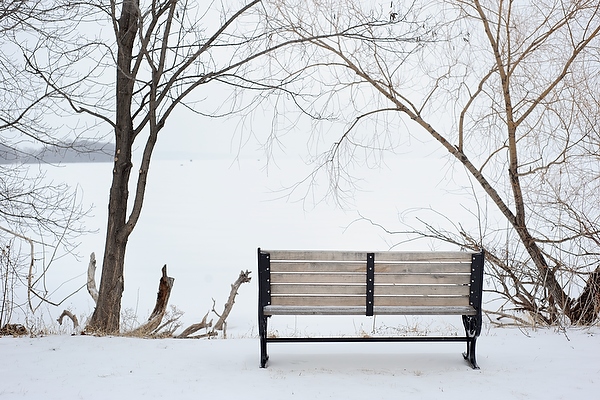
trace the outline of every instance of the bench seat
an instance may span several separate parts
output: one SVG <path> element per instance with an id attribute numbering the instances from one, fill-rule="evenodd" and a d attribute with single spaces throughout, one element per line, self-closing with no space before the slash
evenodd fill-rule
<path id="1" fill-rule="evenodd" d="M 451 307 L 445 306 L 438 307 L 424 306 L 373 306 L 373 315 L 476 315 L 477 310 L 470 306 L 455 306 Z M 267 316 L 276 315 L 366 315 L 366 307 L 343 307 L 321 306 L 265 306 L 262 312 Z"/>

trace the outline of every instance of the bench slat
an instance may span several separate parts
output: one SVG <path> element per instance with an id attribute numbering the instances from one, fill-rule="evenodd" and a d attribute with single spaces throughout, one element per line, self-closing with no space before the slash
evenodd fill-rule
<path id="1" fill-rule="evenodd" d="M 269 253 L 271 262 L 278 260 L 332 261 L 365 261 L 368 252 L 364 251 L 333 251 L 311 250 L 266 250 L 265 248 L 264 253 Z M 471 258 L 471 253 L 458 251 L 436 252 L 423 251 L 419 252 L 408 252 L 387 251 L 383 252 L 375 252 L 375 259 L 382 261 L 447 261 L 449 260 L 470 262 Z"/>
<path id="2" fill-rule="evenodd" d="M 430 275 L 424 274 L 375 274 L 375 284 L 447 284 L 466 285 L 470 283 L 470 275 L 462 274 L 434 274 Z M 365 274 L 323 273 L 271 273 L 271 284 L 284 283 L 329 283 L 352 284 L 361 284 L 365 282 Z"/>
<path id="3" fill-rule="evenodd" d="M 271 295 L 316 295 L 320 294 L 337 295 L 356 295 L 365 297 L 366 284 L 360 285 L 335 285 L 293 284 L 271 284 Z"/>
<path id="4" fill-rule="evenodd" d="M 320 294 L 329 295 L 360 295 L 365 296 L 366 285 L 314 284 L 271 284 L 271 295 L 316 295 Z M 460 285 L 375 285 L 374 292 L 376 296 L 388 296 L 439 295 L 462 296 L 468 296 L 469 292 L 469 287 Z"/>
<path id="5" fill-rule="evenodd" d="M 439 295 L 462 296 L 469 296 L 469 287 L 460 285 L 375 285 L 374 294 L 375 292 L 375 297 L 380 296 L 395 296 L 418 295 Z"/>
<path id="6" fill-rule="evenodd" d="M 366 306 L 321 306 L 289 306 L 271 305 L 264 307 L 264 314 L 267 315 L 360 315 L 364 316 L 366 311 Z"/>
<path id="7" fill-rule="evenodd" d="M 470 284 L 470 275 L 462 274 L 375 274 L 375 284 L 445 284 L 466 285 Z"/>
<path id="8" fill-rule="evenodd" d="M 374 306 L 374 315 L 476 315 L 476 310 L 470 305 L 468 306 L 445 306 L 441 307 L 429 306 Z"/>
<path id="9" fill-rule="evenodd" d="M 375 261 L 424 261 L 428 262 L 435 261 L 456 261 L 471 262 L 472 253 L 456 251 L 436 252 L 435 251 L 411 252 L 388 251 L 386 252 L 375 252 Z"/>
<path id="10" fill-rule="evenodd" d="M 313 307 L 301 306 L 266 306 L 264 309 L 265 315 L 364 315 L 367 307 L 329 307 L 317 306 Z M 469 306 L 439 307 L 407 306 L 401 307 L 382 307 L 374 306 L 374 315 L 476 315 L 475 309 Z"/>
<path id="11" fill-rule="evenodd" d="M 324 273 L 323 274 L 317 273 L 304 274 L 298 273 L 271 273 L 271 285 L 282 283 L 329 283 L 352 284 L 365 284 L 366 279 L 364 274 L 346 274 Z"/>
<path id="12" fill-rule="evenodd" d="M 296 306 L 300 304 L 304 306 L 308 306 L 315 307 L 313 306 L 340 307 L 358 307 L 365 306 L 365 295 L 359 296 L 281 296 L 271 295 L 271 305 L 288 306 Z"/>
<path id="13" fill-rule="evenodd" d="M 366 261 L 360 262 L 324 262 L 320 261 L 314 262 L 302 261 L 298 262 L 282 261 L 271 261 L 270 267 L 272 272 L 329 272 L 352 273 L 366 273 Z M 375 269 L 376 273 L 425 273 L 429 274 L 436 273 L 462 273 L 469 274 L 471 267 L 470 263 L 450 263 L 446 262 L 440 263 L 402 263 L 380 262 L 375 260 Z"/>
<path id="14" fill-rule="evenodd" d="M 366 261 L 367 252 L 345 251 L 323 251 L 315 250 L 317 251 L 293 250 L 263 250 L 263 252 L 270 253 L 270 258 L 271 262 L 278 260 L 288 260 L 321 261 Z"/>
<path id="15" fill-rule="evenodd" d="M 381 296 L 375 295 L 374 304 L 376 306 L 469 306 L 469 296 Z"/>
<path id="16" fill-rule="evenodd" d="M 375 273 L 423 273 L 427 274 L 438 273 L 459 273 L 470 274 L 471 270 L 471 263 L 385 263 L 377 262 L 376 258 L 375 265 Z"/>
<path id="17" fill-rule="evenodd" d="M 300 262 L 293 262 L 271 261 L 270 265 L 271 273 L 276 272 L 326 272 L 355 273 L 366 273 L 366 261 L 364 260 L 361 262 L 346 262 L 342 263 L 320 262 L 308 262 L 304 261 Z"/>
<path id="18" fill-rule="evenodd" d="M 271 298 L 271 305 L 290 306 L 296 306 L 300 305 L 313 307 L 318 306 L 363 306 L 365 303 L 365 296 L 343 296 L 307 295 L 289 296 L 273 295 Z M 469 306 L 469 300 L 468 296 L 376 296 L 374 300 L 374 306 Z"/>

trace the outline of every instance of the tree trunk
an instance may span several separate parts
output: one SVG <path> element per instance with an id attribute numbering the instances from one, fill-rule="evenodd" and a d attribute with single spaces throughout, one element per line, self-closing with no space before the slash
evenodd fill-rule
<path id="1" fill-rule="evenodd" d="M 585 325 L 591 325 L 596 321 L 600 313 L 600 266 L 598 266 L 593 273 L 591 273 L 582 293 L 579 297 L 573 304 L 571 308 L 571 321 L 576 324 Z"/>
<path id="2" fill-rule="evenodd" d="M 133 59 L 133 49 L 138 27 L 138 17 L 139 1 L 135 0 L 123 1 L 121 16 L 118 21 L 118 28 L 116 32 L 118 49 L 117 61 L 116 98 L 116 119 L 115 130 L 116 146 L 112 182 L 110 191 L 107 232 L 98 300 L 95 310 L 88 326 L 88 330 L 110 334 L 119 333 L 121 301 L 124 286 L 124 279 L 123 275 L 126 246 L 132 227 L 127 224 L 127 209 L 129 193 L 129 179 L 132 166 L 132 156 L 131 151 L 135 137 L 131 112 L 131 106 L 135 78 L 130 71 Z"/>
<path id="3" fill-rule="evenodd" d="M 126 242 L 122 243 L 116 240 L 116 235 L 110 237 L 110 232 L 116 229 L 109 229 L 106 241 L 98 301 L 87 330 L 107 334 L 115 334 L 119 333 L 120 325 L 120 314 L 122 294 L 124 290 L 124 277 L 123 277 Z"/>

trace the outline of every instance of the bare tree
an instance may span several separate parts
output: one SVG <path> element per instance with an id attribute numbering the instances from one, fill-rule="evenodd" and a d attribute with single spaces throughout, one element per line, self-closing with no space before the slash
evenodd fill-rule
<path id="1" fill-rule="evenodd" d="M 225 106 L 205 103 L 197 94 L 200 88 L 210 84 L 217 90 L 229 86 L 234 94 L 237 89 L 255 89 L 259 99 L 276 89 L 283 76 L 291 77 L 285 70 L 279 77 L 266 73 L 265 66 L 274 61 L 269 55 L 285 46 L 289 40 L 259 23 L 268 17 L 270 5 L 260 0 L 234 2 L 230 6 L 171 0 L 154 0 L 146 3 L 134 0 L 95 2 L 79 5 L 82 17 L 73 25 L 74 36 L 71 47 L 57 49 L 29 50 L 26 56 L 27 66 L 61 101 L 59 107 L 108 127 L 114 134 L 115 148 L 113 172 L 109 198 L 106 238 L 97 304 L 87 330 L 111 333 L 119 331 L 121 299 L 124 288 L 123 270 L 127 243 L 141 215 L 152 156 L 158 137 L 165 129 L 177 108 L 201 115 L 222 116 L 247 107 L 254 107 L 253 102 L 235 98 Z M 80 65 L 69 66 L 70 54 L 76 54 Z M 136 187 L 130 197 L 129 187 Z M 141 155 L 133 151 L 141 148 Z"/>
<path id="2" fill-rule="evenodd" d="M 489 233 L 460 231 L 451 238 L 440 233 L 432 235 L 467 247 L 487 249 L 490 260 L 506 279 L 501 283 L 512 296 L 527 298 L 527 310 L 547 323 L 555 322 L 564 314 L 572 323 L 591 324 L 598 318 L 600 278 L 599 225 L 600 170 L 598 165 L 598 48 L 600 37 L 600 6 L 597 1 L 521 2 L 459 0 L 408 4 L 397 2 L 366 6 L 359 2 L 289 2 L 271 22 L 291 34 L 315 45 L 303 53 L 314 61 L 301 71 L 307 79 L 319 81 L 325 88 L 322 95 L 308 103 L 296 98 L 311 114 L 346 123 L 330 148 L 321 156 L 319 168 L 326 168 L 332 178 L 331 191 L 338 194 L 349 181 L 349 165 L 359 157 L 378 157 L 398 142 L 389 132 L 395 122 L 400 127 L 393 130 L 407 136 L 419 132 L 432 138 L 460 164 L 494 204 L 510 227 L 508 236 L 504 227 L 496 227 Z"/>

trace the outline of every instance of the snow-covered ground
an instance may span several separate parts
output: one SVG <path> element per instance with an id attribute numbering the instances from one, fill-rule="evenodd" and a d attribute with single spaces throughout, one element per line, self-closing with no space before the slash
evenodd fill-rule
<path id="1" fill-rule="evenodd" d="M 482 398 L 490 400 L 525 399 L 596 399 L 600 386 L 600 329 L 569 330 L 566 335 L 551 331 L 522 332 L 516 329 L 490 329 L 478 341 L 480 370 L 472 370 L 461 358 L 462 345 L 458 343 L 412 344 L 274 344 L 270 346 L 270 361 L 267 369 L 259 369 L 258 338 L 202 340 L 150 339 L 58 335 L 38 338 L 17 338 L 5 337 L 0 339 L 0 399 L 103 399 L 192 399 L 207 398 L 230 399 L 412 399 L 451 399 Z"/>
<path id="2" fill-rule="evenodd" d="M 242 286 L 228 322 L 228 339 L 194 340 L 70 336 L 69 321 L 62 334 L 31 338 L 0 337 L 0 399 L 132 399 L 167 398 L 278 399 L 461 399 L 474 397 L 489 399 L 595 399 L 600 392 L 600 328 L 572 329 L 562 332 L 545 330 L 527 331 L 486 327 L 478 343 L 478 360 L 482 370 L 471 370 L 462 357 L 463 343 L 270 344 L 269 368 L 260 370 L 256 320 L 256 279 Z M 388 166 L 382 170 L 364 170 L 361 190 L 344 210 L 328 202 L 285 201 L 275 190 L 299 181 L 308 170 L 289 167 L 293 160 L 282 160 L 265 175 L 264 160 L 247 158 L 233 164 L 230 157 L 212 159 L 160 160 L 153 163 L 143 215 L 130 240 L 126 264 L 124 311 L 142 323 L 154 306 L 161 266 L 168 264 L 168 274 L 176 279 L 170 302 L 184 312 L 183 326 L 199 322 L 215 301 L 219 310 L 240 270 L 256 271 L 256 248 L 387 250 L 401 240 L 358 218 L 359 213 L 392 230 L 401 227 L 398 215 L 420 207 L 422 216 L 430 206 L 452 217 L 453 221 L 467 227 L 474 225 L 471 203 L 453 193 L 462 184 L 457 172 L 440 174 L 447 166 L 442 161 L 407 157 L 387 160 Z M 53 302 L 85 284 L 89 252 L 95 252 L 101 266 L 111 164 L 79 164 L 51 170 L 48 176 L 80 185 L 84 202 L 97 205 L 88 226 L 99 231 L 85 237 L 79 250 L 83 259 L 62 258 L 52 265 L 47 282 Z M 279 334 L 321 335 L 432 331 L 436 334 L 461 334 L 460 317 L 435 323 L 431 319 L 396 317 L 375 320 L 365 317 L 315 318 L 273 318 L 271 329 Z M 66 307 L 84 321 L 94 307 L 86 291 L 80 291 L 56 308 L 42 308 L 36 316 L 42 325 L 51 323 Z M 408 242 L 394 249 L 400 250 L 449 248 L 427 242 Z M 293 192 L 291 200 L 303 200 L 303 191 Z"/>
<path id="3" fill-rule="evenodd" d="M 354 198 L 342 208 L 329 201 L 314 203 L 311 197 L 305 198 L 306 186 L 299 189 L 288 198 L 281 198 L 290 191 L 278 191 L 301 180 L 313 169 L 296 159 L 281 159 L 265 173 L 263 159 L 247 158 L 233 163 L 231 155 L 215 159 L 158 160 L 152 163 L 147 192 L 141 217 L 128 243 L 125 270 L 125 290 L 122 309 L 144 321 L 153 309 L 162 266 L 167 263 L 169 276 L 176 279 L 169 303 L 186 313 L 182 319 L 185 325 L 199 322 L 212 305 L 212 298 L 221 308 L 240 270 L 251 270 L 256 277 L 256 254 L 258 246 L 265 249 L 313 249 L 385 251 L 405 237 L 398 235 L 390 235 L 359 216 L 369 218 L 391 230 L 406 229 L 399 223 L 399 215 L 422 207 L 408 218 L 415 223 L 414 216 L 439 219 L 438 215 L 427 214 L 429 206 L 449 215 L 465 227 L 476 223 L 468 210 L 469 200 L 451 193 L 459 184 L 438 172 L 445 167 L 445 162 L 437 159 L 389 158 L 384 169 L 366 170 L 357 175 L 361 189 L 355 192 Z M 85 284 L 89 253 L 95 252 L 98 266 L 97 283 L 100 276 L 112 164 L 107 163 L 73 164 L 48 170 L 48 177 L 80 186 L 82 201 L 96 205 L 87 227 L 98 232 L 84 237 L 78 250 L 82 258 L 78 261 L 68 257 L 53 262 L 47 277 L 47 285 L 52 292 L 51 299 L 57 303 Z M 243 333 L 251 333 L 256 325 L 256 278 L 249 284 L 244 284 L 230 320 L 244 325 Z M 93 301 L 84 289 L 50 312 L 60 314 L 63 308 L 69 309 L 83 320 L 93 309 Z M 408 242 L 394 250 L 429 250 L 430 242 Z M 315 190 L 318 201 L 327 183 L 327 176 L 322 176 Z M 450 245 L 437 244 L 435 249 L 458 250 Z"/>

